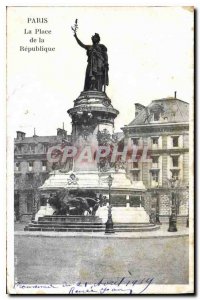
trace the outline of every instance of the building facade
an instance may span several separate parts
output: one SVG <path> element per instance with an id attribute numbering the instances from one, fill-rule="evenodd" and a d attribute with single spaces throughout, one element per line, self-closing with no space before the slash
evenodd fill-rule
<path id="1" fill-rule="evenodd" d="M 189 104 L 175 97 L 163 99 L 154 100 L 146 107 L 138 103 L 135 104 L 135 117 L 133 121 L 122 129 L 124 133 L 126 144 L 129 141 L 136 150 L 135 160 L 127 164 L 127 172 L 133 181 L 142 180 L 147 190 L 145 198 L 145 208 L 148 213 L 158 210 L 161 216 L 166 216 L 170 214 L 171 210 L 171 196 L 172 190 L 170 182 L 171 179 L 176 179 L 176 206 L 177 214 L 181 216 L 188 216 L 189 190 Z"/>
<path id="2" fill-rule="evenodd" d="M 39 196 L 38 189 L 44 182 L 49 176 L 49 173 L 54 171 L 58 166 L 50 162 L 47 158 L 47 153 L 49 148 L 60 145 L 65 145 L 70 143 L 70 138 L 65 130 L 58 128 L 57 131 L 57 135 L 53 136 L 38 136 L 34 134 L 32 137 L 26 137 L 25 133 L 17 130 L 17 136 L 14 142 L 14 202 L 15 220 L 25 220 L 26 218 L 30 219 L 33 208 L 34 202 Z M 69 162 L 66 162 L 66 171 L 70 167 Z"/>

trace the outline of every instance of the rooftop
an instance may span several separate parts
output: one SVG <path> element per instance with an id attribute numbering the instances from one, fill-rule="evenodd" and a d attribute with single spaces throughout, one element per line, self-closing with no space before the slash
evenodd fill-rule
<path id="1" fill-rule="evenodd" d="M 170 97 L 171 98 L 166 98 L 154 100 L 152 100 L 150 104 L 146 107 L 141 105 L 139 111 L 133 121 L 128 124 L 127 126 L 141 125 L 149 124 L 170 123 L 174 123 L 189 122 L 189 103 L 179 99 Z"/>

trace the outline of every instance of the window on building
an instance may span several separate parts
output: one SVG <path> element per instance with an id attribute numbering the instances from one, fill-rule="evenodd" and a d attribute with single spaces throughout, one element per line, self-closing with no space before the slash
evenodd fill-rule
<path id="1" fill-rule="evenodd" d="M 178 136 L 174 136 L 173 138 L 172 136 L 172 143 L 173 147 L 178 147 L 179 145 L 178 146 L 179 138 Z"/>
<path id="2" fill-rule="evenodd" d="M 20 196 L 19 192 L 15 192 L 14 195 L 14 215 L 16 219 L 16 221 L 19 221 L 20 220 L 19 207 L 19 200 Z"/>
<path id="3" fill-rule="evenodd" d="M 17 145 L 16 148 L 16 152 L 17 154 L 21 154 L 22 152 L 22 148 L 23 150 L 22 145 Z"/>
<path id="4" fill-rule="evenodd" d="M 46 143 L 43 144 L 44 153 L 47 153 L 48 151 L 48 144 Z"/>
<path id="5" fill-rule="evenodd" d="M 32 212 L 33 204 L 33 197 L 32 193 L 29 193 L 27 196 L 27 213 L 31 213 Z"/>
<path id="6" fill-rule="evenodd" d="M 179 180 L 179 170 L 173 170 L 172 173 L 172 178 L 176 180 Z"/>
<path id="7" fill-rule="evenodd" d="M 135 169 L 136 168 L 137 170 L 138 166 L 138 162 L 133 162 L 133 168 Z"/>
<path id="8" fill-rule="evenodd" d="M 36 149 L 37 153 L 43 153 L 43 144 L 39 143 L 37 145 L 37 151 Z"/>
<path id="9" fill-rule="evenodd" d="M 154 121 L 159 121 L 160 119 L 160 112 L 154 112 Z"/>
<path id="10" fill-rule="evenodd" d="M 27 173 L 26 175 L 26 179 L 30 184 L 32 182 L 34 174 L 32 173 Z"/>
<path id="11" fill-rule="evenodd" d="M 28 171 L 33 171 L 33 161 L 29 161 L 28 164 Z"/>
<path id="12" fill-rule="evenodd" d="M 159 180 L 159 172 L 157 171 L 153 171 L 151 172 L 152 176 L 152 181 L 156 182 L 157 184 Z"/>
<path id="13" fill-rule="evenodd" d="M 158 163 L 159 157 L 157 156 L 153 156 L 152 159 L 152 167 L 154 168 L 158 168 Z"/>
<path id="14" fill-rule="evenodd" d="M 30 154 L 31 153 L 35 153 L 35 146 L 36 145 L 33 144 L 29 145 Z"/>
<path id="15" fill-rule="evenodd" d="M 20 171 L 20 162 L 16 162 L 15 165 L 15 171 Z"/>
<path id="16" fill-rule="evenodd" d="M 133 145 L 138 146 L 139 144 L 139 138 L 133 138 L 132 137 Z"/>
<path id="17" fill-rule="evenodd" d="M 177 156 L 173 156 L 172 159 L 172 163 L 173 167 L 178 167 L 179 165 L 179 157 Z"/>
<path id="18" fill-rule="evenodd" d="M 139 172 L 133 172 L 133 181 L 139 181 Z"/>
<path id="19" fill-rule="evenodd" d="M 154 145 L 158 145 L 158 141 L 159 137 L 153 137 L 151 138 L 152 140 L 152 144 Z"/>
<path id="20" fill-rule="evenodd" d="M 42 171 L 46 171 L 47 169 L 47 162 L 46 161 L 42 161 Z"/>

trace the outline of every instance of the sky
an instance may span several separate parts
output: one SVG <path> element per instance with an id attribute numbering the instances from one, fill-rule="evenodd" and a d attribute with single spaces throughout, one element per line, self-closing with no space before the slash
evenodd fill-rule
<path id="1" fill-rule="evenodd" d="M 175 96 L 173 91 L 177 91 L 177 98 L 189 103 L 193 103 L 193 13 L 189 8 L 175 7 L 9 7 L 7 14 L 7 106 L 8 136 L 16 136 L 15 131 L 20 130 L 26 132 L 27 136 L 32 136 L 35 127 L 37 135 L 55 135 L 57 127 L 62 127 L 63 121 L 67 132 L 71 134 L 71 120 L 67 113 L 68 108 L 73 107 L 73 102 L 83 90 L 87 60 L 86 52 L 75 41 L 71 27 L 77 17 L 79 28 L 77 34 L 81 41 L 86 44 L 90 44 L 92 35 L 96 32 L 100 34 L 101 42 L 108 48 L 109 70 L 109 79 L 110 83 L 107 89 L 107 94 L 113 105 L 120 113 L 115 121 L 115 131 L 120 131 L 120 128 L 134 120 L 134 103 L 138 102 L 147 106 L 152 100 Z M 48 47 L 56 47 L 54 52 L 29 52 L 20 51 L 20 46 L 27 47 L 41 46 Z M 36 29 L 51 30 L 51 34 L 39 35 L 23 33 L 25 29 L 34 31 Z M 27 18 L 47 18 L 49 23 L 28 23 Z M 45 39 L 44 43 L 33 43 L 29 41 L 32 37 Z"/>

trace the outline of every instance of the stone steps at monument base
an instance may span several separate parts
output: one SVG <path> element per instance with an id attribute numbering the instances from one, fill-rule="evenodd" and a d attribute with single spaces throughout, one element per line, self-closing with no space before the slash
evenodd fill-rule
<path id="1" fill-rule="evenodd" d="M 39 226 L 60 227 L 78 227 L 76 226 L 84 227 L 98 227 L 105 226 L 104 224 L 100 223 L 78 222 L 74 223 L 59 222 L 54 223 L 49 221 L 40 221 L 38 222 L 34 221 L 30 224 L 32 224 L 39 227 Z M 114 226 L 118 228 L 119 227 L 130 228 L 135 227 L 133 228 L 148 227 L 152 227 L 155 225 L 148 223 L 114 223 Z"/>
<path id="2" fill-rule="evenodd" d="M 103 228 L 62 228 L 64 227 L 59 228 L 51 227 L 53 228 L 44 227 L 46 228 L 36 227 L 30 227 L 27 229 L 24 230 L 27 231 L 38 231 L 59 232 L 103 232 L 105 231 L 105 227 Z M 114 227 L 115 232 L 145 232 L 159 229 L 159 226 L 153 226 L 155 227 L 151 227 L 131 228 L 116 228 Z"/>
<path id="3" fill-rule="evenodd" d="M 37 224 L 33 223 L 29 224 L 35 227 L 39 227 L 44 228 L 48 227 L 49 228 L 78 228 L 76 227 L 83 228 L 98 228 L 105 227 L 105 225 L 103 224 L 76 224 L 68 223 L 70 224 L 65 223 L 61 224 L 56 224 L 58 223 L 54 224 L 49 222 L 50 223 L 44 223 L 46 224 L 40 223 Z"/>
<path id="4" fill-rule="evenodd" d="M 126 203 L 122 203 L 118 202 L 120 203 L 114 202 L 116 203 L 112 203 L 112 207 L 126 207 Z"/>
<path id="5" fill-rule="evenodd" d="M 39 216 L 38 221 L 43 221 L 58 222 L 68 221 L 70 223 L 76 222 L 93 223 L 102 223 L 102 219 L 97 216 L 69 216 L 57 215 L 54 215 L 50 216 L 46 216 L 40 217 Z"/>
<path id="6" fill-rule="evenodd" d="M 25 227 L 23 231 L 46 231 L 67 232 L 104 232 L 105 230 L 105 224 L 97 224 L 99 225 L 93 224 L 64 224 L 60 225 L 56 224 L 39 224 L 31 223 Z M 114 228 L 115 232 L 135 232 L 150 231 L 159 229 L 158 225 L 149 224 L 145 224 L 145 226 L 140 226 L 133 224 L 114 224 Z"/>
<path id="7" fill-rule="evenodd" d="M 75 216 L 55 215 L 39 217 L 37 221 L 33 221 L 27 225 L 24 229 L 26 231 L 40 231 L 73 232 L 105 232 L 105 224 L 100 217 L 96 216 Z M 141 223 L 128 222 L 124 221 L 125 222 L 114 222 L 114 228 L 116 232 L 132 232 L 149 231 L 158 229 L 160 227 L 149 223 L 149 222 L 144 221 Z M 107 217 L 105 221 L 107 221 Z"/>
<path id="8" fill-rule="evenodd" d="M 157 225 L 152 225 L 154 226 L 142 227 L 141 227 L 126 228 L 126 227 L 117 228 L 114 226 L 115 233 L 116 232 L 141 232 L 154 231 L 159 229 L 161 227 Z"/>
<path id="9" fill-rule="evenodd" d="M 186 215 L 178 215 L 177 218 L 177 224 L 182 224 L 182 225 L 186 224 L 188 216 Z M 160 214 L 160 219 L 161 223 L 165 224 L 164 223 L 168 224 L 169 223 L 169 219 L 170 215 L 165 215 L 167 216 L 161 215 Z"/>
<path id="10" fill-rule="evenodd" d="M 50 224 L 84 224 L 82 225 L 86 224 L 84 225 L 91 224 L 95 224 L 97 225 L 102 224 L 102 220 L 101 220 L 98 222 L 85 222 L 79 221 L 59 220 L 48 220 L 44 219 L 46 220 L 40 220 L 35 222 L 33 221 L 32 223 L 48 224 L 52 223 Z"/>

